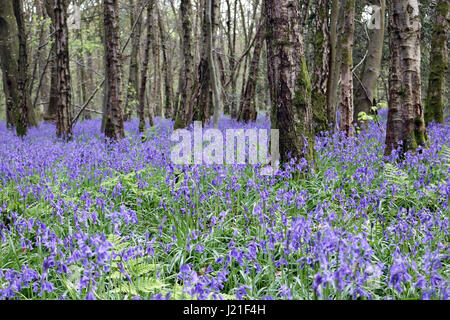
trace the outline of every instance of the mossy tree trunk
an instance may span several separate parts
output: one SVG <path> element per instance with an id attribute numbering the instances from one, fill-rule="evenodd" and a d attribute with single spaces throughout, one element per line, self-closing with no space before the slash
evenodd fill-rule
<path id="1" fill-rule="evenodd" d="M 401 145 L 401 155 L 408 150 L 414 150 L 419 146 L 424 146 L 427 142 L 421 95 L 421 74 L 420 63 L 421 59 L 420 44 L 420 37 L 421 27 L 418 0 L 393 0 L 389 2 L 389 8 L 390 60 L 389 89 L 389 106 L 386 133 L 386 143 L 385 154 L 389 155 L 392 151 Z"/>
<path id="2" fill-rule="evenodd" d="M 383 49 L 385 24 L 385 0 L 372 0 L 369 2 L 373 5 L 380 5 L 380 13 L 379 18 L 380 28 L 376 28 L 370 29 L 368 33 L 370 40 L 368 41 L 367 54 L 359 79 L 356 84 L 355 94 L 354 115 L 353 117 L 355 122 L 358 122 L 359 126 L 363 125 L 358 119 L 359 112 L 363 112 L 368 115 L 372 113 L 371 107 L 375 105 L 374 97 L 378 79 L 380 74 Z"/>
<path id="3" fill-rule="evenodd" d="M 431 47 L 430 70 L 428 89 L 426 102 L 425 105 L 425 121 L 427 125 L 433 121 L 444 124 L 444 110 L 446 87 L 446 76 L 448 69 L 448 36 L 450 25 L 450 5 L 448 0 L 439 0 L 436 6 Z"/>
<path id="4" fill-rule="evenodd" d="M 105 136 L 113 140 L 124 138 L 123 112 L 121 105 L 121 75 L 120 68 L 121 56 L 119 46 L 118 23 L 118 4 L 117 0 L 104 0 L 104 36 L 105 58 L 105 105 L 103 119 L 105 126 L 104 130 Z"/>
<path id="5" fill-rule="evenodd" d="M 305 158 L 311 163 L 313 159 L 314 141 L 312 126 L 311 95 L 311 85 L 304 54 L 301 31 L 300 14 L 300 2 L 287 0 L 264 0 L 264 13 L 266 21 L 268 76 L 272 105 L 271 116 L 272 128 L 279 129 L 279 147 L 281 162 L 289 162 L 289 156 L 298 160 Z"/>
<path id="6" fill-rule="evenodd" d="M 322 131 L 326 131 L 329 129 L 327 111 L 327 89 L 330 67 L 329 58 L 330 60 L 330 38 L 328 17 L 329 9 L 329 0 L 317 0 L 315 9 L 316 13 L 314 21 L 314 32 L 313 55 L 312 89 L 312 104 L 313 124 L 316 134 Z"/>
<path id="7" fill-rule="evenodd" d="M 339 108 L 340 114 L 339 129 L 344 132 L 349 137 L 353 135 L 353 76 L 352 72 L 353 64 L 353 51 L 354 29 L 355 7 L 355 0 L 344 0 L 341 7 L 342 13 L 341 17 L 342 25 L 339 43 L 341 49 L 341 71 L 340 75 L 341 85 L 341 90 Z"/>
<path id="8" fill-rule="evenodd" d="M 25 136 L 28 128 L 33 120 L 30 116 L 31 106 L 28 84 L 27 67 L 26 40 L 24 30 L 22 6 L 21 1 L 4 0 L 0 4 L 0 61 L 3 74 L 3 78 L 6 101 L 7 125 L 10 127 L 15 127 L 18 136 Z"/>

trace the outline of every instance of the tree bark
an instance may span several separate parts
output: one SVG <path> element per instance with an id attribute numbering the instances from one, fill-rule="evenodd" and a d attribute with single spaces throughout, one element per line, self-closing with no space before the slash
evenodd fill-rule
<path id="1" fill-rule="evenodd" d="M 140 95 L 139 90 L 139 69 L 138 56 L 140 44 L 141 32 L 141 24 L 142 19 L 138 15 L 138 7 L 137 3 L 133 0 L 129 0 L 131 8 L 130 17 L 130 25 L 132 29 L 136 23 L 135 29 L 133 30 L 132 39 L 132 44 L 129 68 L 129 73 L 127 89 L 127 94 L 124 115 L 124 121 L 127 121 L 131 119 L 133 111 L 135 107 L 139 102 Z"/>
<path id="2" fill-rule="evenodd" d="M 338 35 L 337 30 L 338 24 L 340 0 L 332 0 L 332 5 L 330 17 L 330 49 L 329 68 L 330 72 L 327 85 L 327 106 L 328 124 L 336 124 L 336 117 L 337 95 L 338 83 L 340 71 L 340 54 L 338 44 Z"/>
<path id="3" fill-rule="evenodd" d="M 272 104 L 271 116 L 272 128 L 279 129 L 279 149 L 282 162 L 288 162 L 292 158 L 300 159 L 305 157 L 310 164 L 313 160 L 314 138 L 312 127 L 311 96 L 311 87 L 310 80 L 306 65 L 306 61 L 303 51 L 300 18 L 300 2 L 288 0 L 264 0 L 264 10 L 266 21 L 266 26 L 268 65 L 268 75 Z"/>
<path id="4" fill-rule="evenodd" d="M 340 117 L 339 128 L 349 137 L 353 136 L 353 73 L 352 75 L 353 61 L 352 55 L 353 49 L 354 29 L 355 7 L 355 0 L 345 0 L 343 3 L 341 8 L 342 12 L 342 20 L 343 26 L 342 26 L 339 44 L 341 47 L 341 72 L 340 76 L 341 84 L 341 94 L 339 107 L 340 113 Z"/>
<path id="5" fill-rule="evenodd" d="M 427 125 L 433 121 L 444 124 L 444 111 L 446 87 L 446 76 L 448 69 L 448 36 L 450 24 L 450 5 L 448 0 L 439 0 L 436 6 L 431 47 L 430 70 L 428 89 L 426 102 L 425 105 L 425 121 Z"/>
<path id="6" fill-rule="evenodd" d="M 264 29 L 259 27 L 257 37 L 255 41 L 255 46 L 250 64 L 249 75 L 246 83 L 244 92 L 242 96 L 237 119 L 244 122 L 255 121 L 257 117 L 256 102 L 256 89 L 261 51 L 264 40 Z"/>
<path id="7" fill-rule="evenodd" d="M 372 0 L 369 2 L 373 5 L 380 5 L 380 28 L 369 29 L 369 39 L 367 50 L 368 54 L 364 63 L 364 66 L 361 72 L 360 81 L 356 82 L 354 113 L 354 121 L 358 123 L 360 127 L 363 123 L 358 120 L 359 113 L 363 112 L 368 115 L 373 113 L 371 107 L 375 105 L 374 101 L 374 97 L 378 79 L 380 74 L 383 49 L 385 24 L 385 0 Z"/>
<path id="8" fill-rule="evenodd" d="M 124 138 L 123 112 L 121 106 L 121 74 L 120 70 L 121 56 L 119 48 L 118 25 L 118 15 L 117 0 L 104 0 L 104 35 L 105 57 L 105 105 L 105 112 L 103 115 L 105 126 L 105 136 L 113 140 Z"/>
<path id="9" fill-rule="evenodd" d="M 160 37 L 163 61 L 164 86 L 164 118 L 171 118 L 173 115 L 173 95 L 172 80 L 169 63 L 168 62 L 168 58 L 166 38 L 164 26 L 161 16 L 160 11 L 158 7 L 155 7 L 158 21 L 159 33 Z"/>
<path id="10" fill-rule="evenodd" d="M 73 4 L 74 13 L 75 31 L 75 37 L 79 42 L 80 47 L 76 49 L 75 60 L 76 58 L 78 84 L 77 88 L 78 104 L 80 107 L 88 98 L 87 94 L 86 83 L 87 78 L 86 75 L 84 55 L 83 40 L 81 25 L 81 11 L 80 7 L 82 2 L 79 0 Z M 91 118 L 90 112 L 86 110 L 83 113 L 85 119 Z"/>
<path id="11" fill-rule="evenodd" d="M 192 114 L 188 121 L 188 125 L 194 121 L 200 121 L 204 124 L 209 122 L 212 106 L 210 70 L 209 57 L 211 49 L 211 43 L 210 39 L 212 30 L 210 20 L 207 13 L 211 11 L 212 1 L 210 0 L 204 0 L 202 19 L 201 55 L 197 73 L 197 84 L 193 99 Z"/>
<path id="12" fill-rule="evenodd" d="M 30 122 L 29 114 L 30 110 L 30 100 L 28 87 L 27 70 L 26 41 L 24 34 L 20 35 L 20 31 L 24 32 L 23 20 L 20 20 L 22 6 L 22 2 L 7 0 L 9 1 L 2 1 L 0 5 L 0 61 L 3 73 L 3 78 L 6 102 L 6 111 L 7 125 L 11 127 L 15 126 L 18 137 L 26 135 Z"/>
<path id="13" fill-rule="evenodd" d="M 56 124 L 58 115 L 58 101 L 59 97 L 57 79 L 57 73 L 56 50 L 56 45 L 54 41 L 51 50 L 50 82 L 49 103 L 47 107 L 46 113 L 43 120 Z M 45 0 L 45 5 L 46 11 L 51 20 L 52 32 L 53 34 L 55 31 L 55 19 L 54 10 L 55 0 Z"/>
<path id="14" fill-rule="evenodd" d="M 56 125 L 57 129 L 57 136 L 66 140 L 71 139 L 72 131 L 71 106 L 71 85 L 70 76 L 69 53 L 69 36 L 67 22 L 67 3 L 63 0 L 55 0 L 54 8 L 55 26 L 55 38 L 56 58 L 57 80 L 58 95 L 57 112 L 57 121 Z"/>
<path id="15" fill-rule="evenodd" d="M 182 23 L 182 32 L 183 64 L 184 68 L 179 71 L 183 73 L 183 76 L 184 81 L 181 90 L 181 98 L 175 123 L 174 129 L 185 128 L 190 111 L 190 105 L 189 103 L 191 95 L 192 85 L 192 69 L 193 63 L 191 31 L 192 33 L 191 16 L 192 12 L 191 5 L 191 0 L 181 0 L 180 5 L 180 16 Z"/>
<path id="16" fill-rule="evenodd" d="M 316 133 L 323 131 L 327 131 L 329 128 L 329 124 L 327 112 L 327 87 L 330 69 L 330 39 L 328 18 L 329 16 L 329 0 L 317 0 L 315 10 L 316 13 L 314 21 L 313 63 L 312 82 L 312 102 L 313 124 Z"/>
<path id="17" fill-rule="evenodd" d="M 420 38 L 421 27 L 418 0 L 391 0 L 389 4 L 390 58 L 389 91 L 389 105 L 386 135 L 386 143 L 385 154 L 389 155 L 393 150 L 401 146 L 400 153 L 401 157 L 407 150 L 415 150 L 419 146 L 424 146 L 427 142 L 422 103 L 421 99 Z"/>
<path id="18" fill-rule="evenodd" d="M 152 0 L 147 8 L 147 27 L 146 42 L 144 51 L 144 55 L 142 63 L 141 75 L 141 79 L 139 91 L 139 106 L 138 110 L 139 122 L 139 132 L 144 132 L 145 128 L 145 107 L 146 87 L 148 75 L 148 65 L 150 53 L 150 49 L 152 34 L 152 29 L 150 24 L 152 20 L 153 2 Z M 154 126 L 152 114 L 152 110 L 151 109 L 149 113 L 149 118 L 150 126 Z"/>

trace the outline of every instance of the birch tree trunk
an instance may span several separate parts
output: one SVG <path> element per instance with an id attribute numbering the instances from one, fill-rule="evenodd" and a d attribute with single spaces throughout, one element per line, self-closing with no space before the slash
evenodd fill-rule
<path id="1" fill-rule="evenodd" d="M 393 150 L 401 146 L 400 155 L 409 150 L 415 150 L 419 146 L 424 146 L 427 141 L 421 97 L 421 74 L 420 63 L 421 59 L 420 44 L 421 23 L 418 4 L 418 0 L 391 0 L 389 4 L 390 58 L 389 91 L 389 105 L 386 135 L 386 143 L 385 154 L 389 155 Z"/>

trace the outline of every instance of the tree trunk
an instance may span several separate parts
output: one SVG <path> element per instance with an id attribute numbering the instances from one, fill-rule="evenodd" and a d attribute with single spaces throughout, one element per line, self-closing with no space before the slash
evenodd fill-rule
<path id="1" fill-rule="evenodd" d="M 172 117 L 173 115 L 172 101 L 173 97 L 172 80 L 170 69 L 167 56 L 168 56 L 167 49 L 166 37 L 165 32 L 163 21 L 162 22 L 160 11 L 158 7 L 156 7 L 156 11 L 158 22 L 159 33 L 161 42 L 161 46 L 163 59 L 164 86 L 164 117 L 168 119 Z"/>
<path id="2" fill-rule="evenodd" d="M 414 150 L 419 146 L 424 146 L 427 141 L 421 97 L 421 76 L 420 61 L 421 57 L 420 46 L 420 37 L 421 27 L 419 9 L 417 0 L 393 0 L 389 3 L 390 59 L 389 90 L 390 90 L 388 116 L 386 134 L 386 145 L 385 154 L 388 155 L 395 149 L 401 145 L 400 155 L 402 156 L 408 150 Z"/>
<path id="3" fill-rule="evenodd" d="M 219 0 L 212 0 L 211 9 L 209 13 L 210 24 L 210 28 L 211 28 L 209 41 L 210 41 L 209 63 L 210 67 L 211 90 L 214 98 L 213 101 L 213 107 L 211 111 L 213 111 L 213 123 L 216 128 L 218 125 L 218 121 L 220 110 L 220 96 L 219 87 L 216 70 L 215 56 L 214 52 L 216 40 L 216 31 L 218 30 L 220 9 Z"/>
<path id="4" fill-rule="evenodd" d="M 154 25 L 155 19 L 154 14 L 152 14 L 152 18 L 148 26 L 151 30 L 151 43 L 153 44 L 152 48 L 153 60 L 154 85 L 153 92 L 153 106 L 155 118 L 157 116 L 162 117 L 161 92 L 161 84 L 160 61 L 160 49 L 158 37 L 155 36 L 159 33 L 157 29 Z"/>
<path id="5" fill-rule="evenodd" d="M 372 0 L 369 2 L 373 5 L 381 5 L 379 20 L 381 28 L 374 28 L 369 30 L 369 39 L 367 50 L 368 54 L 364 63 L 364 66 L 361 72 L 360 78 L 360 82 L 358 81 L 356 85 L 354 115 L 354 121 L 358 123 L 361 127 L 362 123 L 358 119 L 359 112 L 363 112 L 368 115 L 372 113 L 371 107 L 375 105 L 374 101 L 374 97 L 378 79 L 380 74 L 383 49 L 385 24 L 385 0 Z"/>
<path id="6" fill-rule="evenodd" d="M 55 20 L 55 39 L 56 57 L 57 79 L 58 96 L 57 113 L 57 121 L 56 125 L 57 129 L 57 136 L 66 140 L 71 139 L 72 131 L 71 106 L 71 89 L 70 76 L 69 53 L 69 47 L 68 38 L 69 36 L 67 22 L 67 5 L 65 0 L 55 0 L 54 12 Z"/>
<path id="7" fill-rule="evenodd" d="M 25 136 L 30 122 L 29 114 L 30 104 L 30 100 L 28 87 L 27 72 L 26 39 L 24 39 L 25 34 L 20 34 L 20 31 L 24 32 L 23 18 L 20 18 L 22 6 L 21 2 L 7 0 L 9 1 L 2 1 L 0 5 L 0 61 L 3 73 L 3 78 L 6 102 L 7 124 L 10 127 L 14 126 L 18 136 Z"/>
<path id="8" fill-rule="evenodd" d="M 282 163 L 290 160 L 289 155 L 298 161 L 302 158 L 306 158 L 309 163 L 313 161 L 314 137 L 312 129 L 311 94 L 311 87 L 310 80 L 306 65 L 306 61 L 303 51 L 300 18 L 300 2 L 287 0 L 265 0 L 264 10 L 266 21 L 266 25 L 268 64 L 268 78 L 271 91 L 272 109 L 271 116 L 272 128 L 279 129 L 279 149 Z"/>
<path id="9" fill-rule="evenodd" d="M 189 120 L 189 124 L 195 121 L 200 121 L 204 124 L 208 123 L 209 121 L 212 105 L 211 92 L 210 90 L 211 86 L 209 57 L 211 49 L 211 40 L 210 42 L 211 32 L 210 20 L 207 13 L 211 11 L 211 0 L 204 0 L 202 19 L 201 56 L 197 76 L 197 87 L 193 99 L 192 114 Z"/>
<path id="10" fill-rule="evenodd" d="M 256 88 L 257 80 L 258 76 L 259 64 L 264 37 L 264 28 L 258 28 L 257 32 L 253 54 L 250 64 L 249 75 L 246 83 L 244 92 L 241 99 L 238 116 L 238 121 L 245 121 L 243 122 L 255 121 L 257 117 L 257 112 L 255 104 L 256 102 Z"/>
<path id="11" fill-rule="evenodd" d="M 439 0 L 436 6 L 436 11 L 435 15 L 431 47 L 430 70 L 428 89 L 426 102 L 425 105 L 425 121 L 427 125 L 433 121 L 444 124 L 444 111 L 446 87 L 446 74 L 448 70 L 448 45 L 447 45 L 450 22 L 450 5 L 448 0 Z"/>
<path id="12" fill-rule="evenodd" d="M 152 29 L 150 24 L 152 20 L 153 1 L 147 6 L 147 27 L 146 42 L 144 51 L 144 55 L 142 63 L 141 76 L 141 81 L 139 91 L 139 106 L 138 110 L 139 122 L 139 132 L 144 132 L 145 128 L 145 106 L 146 88 L 148 73 L 148 65 L 150 52 L 150 48 L 152 35 L 151 36 Z M 149 113 L 150 126 L 154 126 L 152 114 L 152 110 L 151 109 Z"/>
<path id="13" fill-rule="evenodd" d="M 131 119 L 133 110 L 138 103 L 140 97 L 139 88 L 139 69 L 138 56 L 140 44 L 141 30 L 141 24 L 142 19 L 138 15 L 138 7 L 137 3 L 135 4 L 134 0 L 129 1 L 131 7 L 132 7 L 130 15 L 131 29 L 136 24 L 135 28 L 132 35 L 132 44 L 130 60 L 126 102 L 125 106 L 124 117 L 124 121 L 127 121 Z"/>
<path id="14" fill-rule="evenodd" d="M 58 102 L 59 96 L 57 80 L 57 73 L 56 50 L 56 45 L 54 42 L 51 49 L 50 83 L 49 101 L 44 119 L 45 120 L 56 124 L 58 115 Z M 55 0 L 45 0 L 45 5 L 46 11 L 48 15 L 51 19 L 52 33 L 56 32 L 55 31 L 55 19 L 54 10 Z"/>
<path id="15" fill-rule="evenodd" d="M 117 0 L 104 0 L 104 28 L 105 64 L 105 111 L 103 115 L 105 126 L 105 136 L 113 140 L 117 140 L 124 137 L 123 115 L 121 105 L 121 77 L 120 70 L 121 56 L 119 48 L 118 25 L 118 13 Z"/>
<path id="16" fill-rule="evenodd" d="M 79 0 L 76 4 L 73 5 L 74 12 L 75 32 L 75 37 L 79 42 L 80 47 L 76 50 L 75 59 L 76 59 L 78 84 L 77 88 L 78 94 L 78 105 L 81 107 L 83 103 L 87 101 L 87 95 L 86 82 L 87 78 L 86 76 L 84 56 L 83 39 L 81 27 L 81 17 L 80 6 L 82 2 Z M 90 112 L 86 110 L 83 113 L 85 119 L 90 117 Z"/>
<path id="17" fill-rule="evenodd" d="M 312 101 L 313 125 L 316 133 L 329 130 L 329 124 L 327 112 L 327 89 L 330 67 L 329 61 L 330 59 L 330 41 L 328 17 L 329 7 L 329 0 L 317 0 L 315 9 L 316 13 L 314 21 L 313 63 L 312 84 Z"/>
<path id="18" fill-rule="evenodd" d="M 338 24 L 340 0 L 332 0 L 332 5 L 330 19 L 330 45 L 329 72 L 330 72 L 327 85 L 327 106 L 328 124 L 336 124 L 336 115 L 337 95 L 338 83 L 340 71 L 340 55 L 339 48 L 337 44 L 338 40 L 338 36 L 337 29 Z"/>
<path id="19" fill-rule="evenodd" d="M 190 105 L 189 103 L 191 95 L 192 85 L 192 70 L 193 60 L 191 44 L 192 43 L 191 34 L 192 29 L 191 22 L 191 16 L 192 12 L 191 5 L 191 0 L 181 0 L 180 5 L 180 13 L 182 24 L 182 41 L 184 69 L 180 69 L 180 73 L 183 73 L 183 85 L 181 88 L 181 98 L 175 123 L 174 129 L 184 128 L 186 126 L 188 117 L 190 112 Z"/>
<path id="20" fill-rule="evenodd" d="M 343 3 L 341 8 L 342 12 L 342 18 L 341 20 L 343 24 L 341 31 L 339 44 L 341 47 L 341 72 L 340 76 L 341 84 L 341 94 L 339 107 L 340 113 L 340 117 L 339 128 L 349 137 L 353 135 L 353 73 L 352 75 L 353 61 L 352 55 L 353 49 L 354 28 L 355 8 L 355 0 L 345 0 Z"/>

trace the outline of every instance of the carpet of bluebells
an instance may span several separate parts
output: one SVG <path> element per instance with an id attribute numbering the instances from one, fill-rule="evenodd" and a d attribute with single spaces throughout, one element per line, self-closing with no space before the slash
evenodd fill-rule
<path id="1" fill-rule="evenodd" d="M 400 158 L 397 152 L 384 158 L 385 121 L 373 122 L 355 138 L 350 139 L 338 134 L 322 134 L 316 137 L 316 157 L 313 171 L 305 161 L 287 164 L 273 176 L 262 175 L 260 166 L 241 165 L 227 166 L 173 165 L 170 160 L 172 121 L 156 118 L 156 125 L 141 136 L 138 132 L 138 122 L 134 120 L 125 124 L 126 138 L 118 143 L 107 143 L 100 133 L 100 120 L 86 120 L 75 125 L 73 140 L 67 143 L 56 139 L 54 125 L 42 123 L 21 140 L 0 121 L 0 299 L 449 299 L 450 287 L 449 218 L 450 124 L 429 126 L 430 147 Z M 222 118 L 218 128 L 269 128 L 269 122 L 263 118 L 246 125 Z"/>

